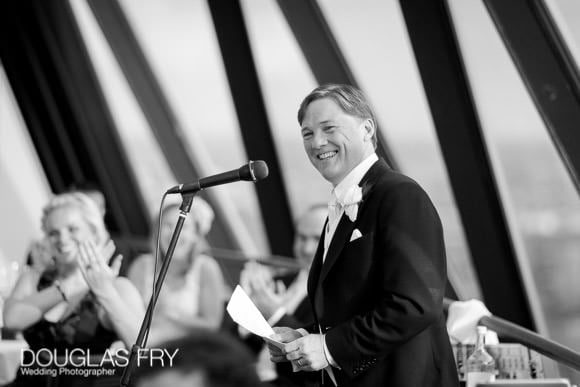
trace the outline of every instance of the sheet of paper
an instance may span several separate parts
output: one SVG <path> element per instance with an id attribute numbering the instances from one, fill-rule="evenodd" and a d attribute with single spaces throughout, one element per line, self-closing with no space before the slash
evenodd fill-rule
<path id="1" fill-rule="evenodd" d="M 241 286 L 237 285 L 227 305 L 226 310 L 235 322 L 241 326 L 254 334 L 262 337 L 268 342 L 278 346 L 282 346 L 282 343 L 271 339 L 270 336 L 275 333 L 261 313 L 246 293 Z"/>
<path id="2" fill-rule="evenodd" d="M 235 322 L 247 330 L 261 337 L 269 343 L 281 348 L 284 344 L 268 337 L 275 333 L 269 324 L 241 286 L 237 285 L 227 305 L 226 310 Z M 328 374 L 335 386 L 337 385 L 335 377 L 331 366 L 327 366 L 326 370 Z M 293 370 L 295 373 L 298 369 L 296 364 L 292 363 Z"/>

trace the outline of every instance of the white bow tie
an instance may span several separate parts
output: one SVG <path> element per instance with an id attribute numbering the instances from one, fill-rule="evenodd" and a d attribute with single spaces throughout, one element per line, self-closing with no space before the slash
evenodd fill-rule
<path id="1" fill-rule="evenodd" d="M 348 217 L 353 222 L 355 221 L 358 213 L 358 208 L 360 203 L 362 199 L 362 189 L 357 185 L 353 185 L 347 190 L 343 196 L 342 200 L 338 199 L 335 192 L 333 191 L 331 198 L 328 204 L 329 214 L 329 220 L 331 220 L 331 214 L 334 216 L 338 216 L 343 209 Z"/>

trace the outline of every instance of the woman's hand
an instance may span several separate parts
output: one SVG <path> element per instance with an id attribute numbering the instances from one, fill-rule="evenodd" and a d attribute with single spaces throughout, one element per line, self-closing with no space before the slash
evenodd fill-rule
<path id="1" fill-rule="evenodd" d="M 41 274 L 49 268 L 55 265 L 51 247 L 48 239 L 33 241 L 30 252 L 31 261 L 31 268 L 37 273 Z"/>
<path id="2" fill-rule="evenodd" d="M 110 240 L 104 245 L 98 248 L 93 241 L 86 241 L 79 243 L 78 263 L 83 276 L 91 290 L 97 297 L 102 296 L 110 295 L 110 292 L 115 290 L 113 283 L 116 277 L 118 276 L 122 261 L 122 256 L 118 255 L 114 258 L 110 267 L 107 263 L 114 253 L 115 247 L 114 242 Z"/>
<path id="3" fill-rule="evenodd" d="M 262 314 L 267 318 L 271 317 L 278 308 L 282 306 L 284 294 L 286 290 L 282 282 L 274 280 L 270 269 L 262 265 L 250 261 L 245 267 L 241 276 L 242 285 L 246 290 L 252 300 L 256 305 Z"/>

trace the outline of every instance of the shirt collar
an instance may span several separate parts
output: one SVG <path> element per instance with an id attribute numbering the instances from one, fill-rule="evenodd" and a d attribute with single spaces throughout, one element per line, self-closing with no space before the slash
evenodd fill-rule
<path id="1" fill-rule="evenodd" d="M 338 202 L 344 201 L 344 197 L 349 189 L 354 185 L 358 185 L 364 176 L 376 161 L 378 161 L 378 156 L 374 152 L 366 158 L 354 168 L 345 177 L 332 191 L 333 195 L 340 201 Z"/>

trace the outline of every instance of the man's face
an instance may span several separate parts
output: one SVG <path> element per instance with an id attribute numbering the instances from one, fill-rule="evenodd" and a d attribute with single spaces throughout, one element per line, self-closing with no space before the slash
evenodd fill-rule
<path id="1" fill-rule="evenodd" d="M 374 127 L 372 121 L 363 119 L 345 113 L 335 101 L 329 98 L 323 98 L 311 102 L 305 110 L 304 118 L 301 124 L 303 141 L 306 152 L 311 162 L 324 178 L 336 186 L 349 172 L 374 151 L 371 138 L 374 133 Z"/>

